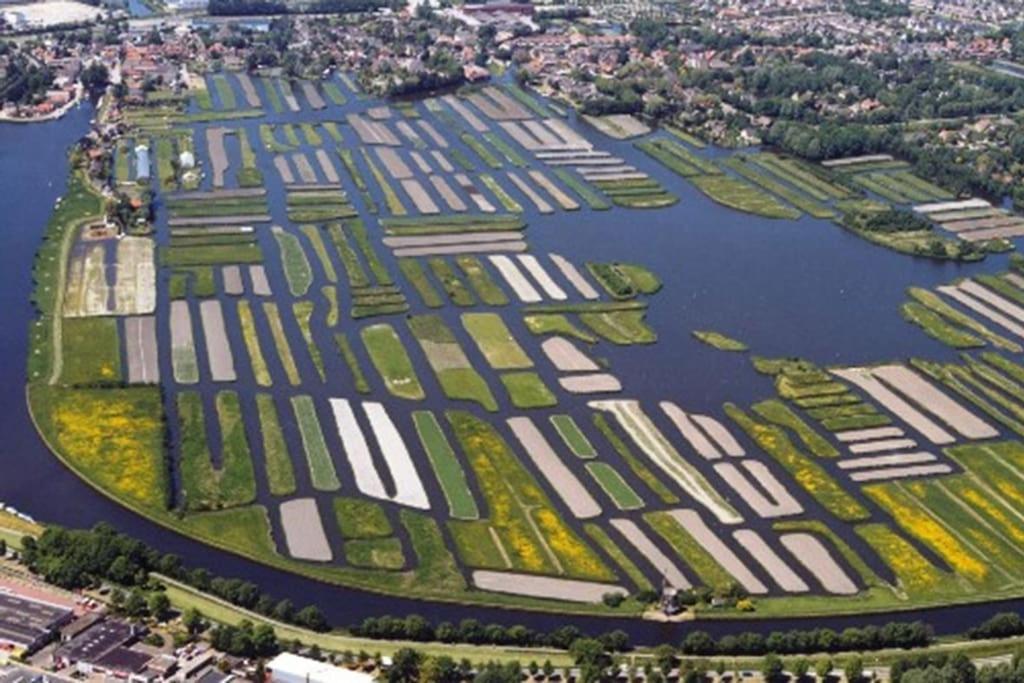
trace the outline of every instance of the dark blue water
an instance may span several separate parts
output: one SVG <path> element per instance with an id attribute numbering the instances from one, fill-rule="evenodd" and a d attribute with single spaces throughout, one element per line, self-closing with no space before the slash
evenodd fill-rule
<path id="1" fill-rule="evenodd" d="M 910 258 L 874 247 L 822 220 L 769 221 L 718 207 L 675 176 L 635 152 L 628 143 L 616 143 L 592 134 L 601 146 L 621 154 L 682 197 L 672 210 L 561 213 L 548 217 L 535 214 L 526 198 L 514 193 L 527 210 L 531 250 L 539 255 L 553 250 L 577 262 L 621 260 L 646 264 L 664 279 L 664 291 L 653 299 L 648 318 L 662 340 L 656 345 L 623 349 L 603 344 L 596 350 L 625 385 L 624 397 L 641 397 L 650 408 L 659 399 L 675 400 L 686 409 L 720 415 L 724 400 L 744 404 L 772 395 L 769 382 L 752 371 L 746 356 L 715 351 L 690 338 L 692 329 L 716 329 L 746 341 L 760 355 L 804 356 L 820 363 L 856 363 L 920 355 L 942 359 L 952 354 L 899 319 L 898 306 L 908 285 L 934 286 L 967 272 L 996 270 L 1002 259 L 968 267 Z M 83 106 L 60 121 L 32 126 L 0 125 L 0 215 L 6 228 L 0 291 L 8 318 L 0 341 L 7 380 L 0 384 L 0 429 L 7 439 L 0 456 L 0 499 L 43 520 L 83 527 L 102 521 L 221 575 L 244 577 L 297 604 L 316 602 L 337 624 L 345 625 L 369 615 L 419 613 L 435 621 L 470 617 L 548 630 L 572 621 L 590 632 L 622 627 L 641 643 L 678 640 L 691 625 L 659 625 L 637 620 L 571 617 L 429 603 L 347 590 L 272 570 L 175 535 L 126 511 L 80 482 L 43 447 L 27 416 L 23 392 L 31 260 L 52 204 L 64 189 L 66 147 L 87 131 L 92 109 Z M 334 452 L 341 452 L 322 401 L 328 396 L 355 395 L 336 382 L 348 373 L 333 348 L 329 330 L 314 327 L 331 379 L 330 386 L 303 386 L 319 402 L 325 435 Z M 269 272 L 276 289 L 291 344 L 304 378 L 316 376 L 302 340 L 288 311 L 277 249 L 268 231 L 260 230 Z M 889 621 L 883 616 L 701 623 L 700 627 L 717 633 L 815 625 L 843 626 Z M 926 616 L 940 632 L 955 632 L 995 611 L 996 606 L 972 606 L 904 616 Z M 271 194 L 271 213 L 283 221 L 284 209 L 280 181 L 259 141 L 256 121 L 245 122 Z M 237 387 L 249 403 L 255 388 L 234 322 L 234 301 L 222 295 L 240 377 Z M 278 400 L 301 488 L 308 488 L 308 478 L 286 402 Z M 414 407 L 448 408 L 430 370 L 418 360 L 419 376 L 432 400 Z M 267 331 L 260 326 L 263 348 L 275 379 L 274 393 L 289 394 Z M 443 313 L 479 370 L 487 366 L 458 323 L 456 309 Z M 343 118 L 333 106 L 325 112 L 271 115 L 274 122 Z M 583 426 L 589 420 L 583 401 L 563 401 L 557 412 L 571 412 Z M 271 502 L 262 475 L 260 457 L 255 457 L 260 501 Z M 506 316 L 520 342 L 532 343 L 516 315 Z M 390 410 L 408 411 L 411 407 L 383 396 L 379 386 L 372 399 L 387 401 Z M 160 335 L 166 341 L 166 288 L 160 297 Z M 355 491 L 347 465 L 337 462 L 345 492 Z M 400 321 L 394 322 L 415 359 L 417 345 Z M 202 126 L 197 126 L 197 157 L 207 159 Z M 508 403 L 493 375 L 487 377 L 505 410 Z M 408 442 L 416 443 L 406 421 L 395 417 Z M 672 427 L 652 408 L 648 412 L 668 434 Z M 248 424 L 255 456 L 258 452 L 257 426 Z M 206 382 L 198 387 L 209 400 L 217 387 Z M 538 362 L 544 379 L 553 387 L 557 378 Z M 359 205 L 358 193 L 342 172 L 349 193 Z M 440 499 L 436 484 L 426 477 L 433 500 Z M 410 287 L 406 290 L 416 312 L 422 309 Z M 394 275 L 398 271 L 385 249 L 380 250 Z M 354 344 L 366 369 L 371 369 L 360 344 Z M 342 327 L 352 335 L 357 327 L 343 319 Z M 230 141 L 229 154 L 237 160 L 237 142 Z M 319 304 L 318 282 L 308 296 Z M 161 373 L 171 377 L 166 356 Z M 341 287 L 343 312 L 349 301 Z"/>

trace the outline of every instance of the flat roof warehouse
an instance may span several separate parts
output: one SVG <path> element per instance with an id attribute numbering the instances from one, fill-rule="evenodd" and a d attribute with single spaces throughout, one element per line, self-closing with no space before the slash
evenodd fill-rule
<path id="1" fill-rule="evenodd" d="M 69 608 L 13 595 L 9 593 L 0 592 L 0 646 L 15 649 L 34 650 L 55 637 L 59 629 L 73 619 L 73 611 Z"/>

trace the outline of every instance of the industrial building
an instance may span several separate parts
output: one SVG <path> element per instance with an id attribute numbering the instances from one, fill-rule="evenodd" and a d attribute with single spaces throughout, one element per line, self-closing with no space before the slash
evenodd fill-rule
<path id="1" fill-rule="evenodd" d="M 282 653 L 266 664 L 266 670 L 270 683 L 371 683 L 376 678 L 369 674 L 337 667 L 327 663 L 289 653 Z"/>
<path id="2" fill-rule="evenodd" d="M 0 646 L 6 649 L 31 652 L 41 647 L 57 637 L 59 630 L 73 619 L 73 612 L 70 608 L 0 591 Z"/>

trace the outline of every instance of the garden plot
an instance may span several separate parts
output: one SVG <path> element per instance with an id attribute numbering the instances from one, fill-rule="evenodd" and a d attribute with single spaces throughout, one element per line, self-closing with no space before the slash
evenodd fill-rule
<path id="1" fill-rule="evenodd" d="M 395 487 L 395 495 L 388 499 L 398 504 L 425 510 L 430 508 L 429 499 L 405 443 L 382 404 L 373 402 L 363 402 L 363 409 L 369 421 L 377 443 L 386 463 Z"/>
<path id="2" fill-rule="evenodd" d="M 838 462 L 838 467 L 843 470 L 876 468 L 913 465 L 936 461 L 936 456 L 930 452 L 919 451 L 906 453 L 894 453 L 844 459 Z"/>
<path id="3" fill-rule="evenodd" d="M 295 183 L 295 178 L 287 159 L 283 154 L 276 154 L 273 159 L 273 163 L 284 184 L 291 184 Z"/>
<path id="4" fill-rule="evenodd" d="M 306 155 L 301 152 L 296 152 L 292 154 L 291 159 L 298 173 L 302 183 L 313 184 L 317 183 L 317 177 L 314 168 Z"/>
<path id="5" fill-rule="evenodd" d="M 1010 225 L 988 229 L 981 229 L 959 234 L 958 237 L 968 241 L 974 242 L 1003 239 L 1008 239 L 1018 237 L 1024 235 L 1024 220 L 1019 220 Z"/>
<path id="6" fill-rule="evenodd" d="M 622 477 L 615 468 L 605 462 L 590 462 L 585 465 L 586 470 L 613 502 L 619 510 L 636 510 L 644 507 L 644 501 Z"/>
<path id="7" fill-rule="evenodd" d="M 418 133 L 413 128 L 409 122 L 404 120 L 396 122 L 396 127 L 399 132 L 404 137 L 416 148 L 421 149 L 427 147 L 426 143 Z M 415 151 L 412 155 L 415 162 L 417 157 L 421 158 Z M 430 172 L 428 167 L 424 172 Z M 420 165 L 421 171 L 424 168 Z"/>
<path id="8" fill-rule="evenodd" d="M 446 95 L 441 99 L 449 106 L 462 118 L 465 123 L 477 133 L 488 132 L 488 126 L 467 107 L 453 95 Z"/>
<path id="9" fill-rule="evenodd" d="M 145 237 L 124 236 L 118 241 L 117 252 L 116 279 L 113 292 L 114 304 L 113 313 L 117 315 L 141 315 L 153 313 L 156 306 L 156 272 L 154 260 L 154 243 L 152 239 Z"/>
<path id="10" fill-rule="evenodd" d="M 563 500 L 573 515 L 580 519 L 588 519 L 601 515 L 601 507 L 579 480 L 564 464 L 532 421 L 526 417 L 508 418 L 507 423 L 515 436 L 537 468 Z"/>
<path id="11" fill-rule="evenodd" d="M 453 176 L 455 181 L 459 186 L 470 198 L 480 211 L 487 213 L 494 213 L 497 209 L 477 187 L 473 183 L 467 175 L 460 173 Z"/>
<path id="12" fill-rule="evenodd" d="M 391 119 L 391 108 L 386 105 L 380 106 L 370 107 L 367 111 L 367 115 L 372 119 L 376 121 L 381 121 Z"/>
<path id="13" fill-rule="evenodd" d="M 490 412 L 497 411 L 497 403 L 486 382 L 474 368 L 453 333 L 438 315 L 427 315 L 409 316 L 407 323 L 427 359 L 428 363 L 435 374 L 446 396 L 452 400 L 467 400 L 476 402 Z"/>
<path id="14" fill-rule="evenodd" d="M 225 293 L 229 295 L 236 296 L 244 294 L 244 288 L 240 266 L 236 265 L 229 265 L 222 267 L 221 272 Z"/>
<path id="15" fill-rule="evenodd" d="M 382 241 L 385 246 L 394 249 L 398 249 L 414 247 L 436 247 L 464 244 L 487 244 L 491 243 L 521 240 L 521 233 L 512 231 L 489 231 L 487 232 L 466 232 L 386 237 Z"/>
<path id="16" fill-rule="evenodd" d="M 593 146 L 587 139 L 564 120 L 555 118 L 546 118 L 543 122 L 547 127 L 564 141 L 566 145 L 570 145 L 583 149 L 589 149 Z"/>
<path id="17" fill-rule="evenodd" d="M 448 142 L 436 129 L 430 121 L 424 119 L 420 119 L 417 124 L 438 148 L 443 149 L 448 149 Z M 443 158 L 442 168 L 447 172 L 451 172 L 453 169 L 443 154 L 436 151 L 432 154 L 440 165 Z"/>
<path id="18" fill-rule="evenodd" d="M 437 192 L 442 198 L 451 210 L 458 212 L 464 212 L 468 208 L 464 201 L 459 197 L 443 177 L 439 175 L 430 175 L 429 180 Z"/>
<path id="19" fill-rule="evenodd" d="M 409 155 L 414 165 L 418 168 L 421 173 L 430 174 L 434 171 L 423 155 L 416 151 L 410 151 Z"/>
<path id="20" fill-rule="evenodd" d="M 292 88 L 291 84 L 288 80 L 278 79 L 276 81 L 281 90 L 284 100 L 291 112 L 299 112 L 301 108 Z"/>
<path id="21" fill-rule="evenodd" d="M 675 404 L 664 400 L 660 406 L 682 435 L 696 452 L 703 458 L 707 460 L 716 460 L 722 458 L 722 454 L 718 449 L 697 427 L 687 414 Z"/>
<path id="22" fill-rule="evenodd" d="M 248 74 L 244 72 L 239 72 L 236 76 L 246 101 L 248 107 L 254 109 L 260 108 L 262 104 L 253 82 Z"/>
<path id="23" fill-rule="evenodd" d="M 976 282 L 969 279 L 965 279 L 959 283 L 958 287 L 962 291 L 977 299 L 1010 316 L 1019 322 L 1024 322 L 1024 309 Z"/>
<path id="24" fill-rule="evenodd" d="M 546 140 L 532 134 L 523 128 L 521 124 L 513 122 L 502 122 L 498 124 L 515 142 L 528 151 L 533 152 L 537 152 L 546 149 L 548 144 L 553 145 L 558 144 L 558 140 L 548 131 L 544 128 L 544 135 Z"/>
<path id="25" fill-rule="evenodd" d="M 882 439 L 879 440 L 854 443 L 849 446 L 849 451 L 853 454 L 865 454 L 886 451 L 904 450 L 909 448 L 913 448 L 917 446 L 917 442 L 911 439 Z"/>
<path id="26" fill-rule="evenodd" d="M 183 384 L 196 384 L 199 380 L 198 365 L 194 343 L 191 317 L 188 302 L 183 300 L 171 301 L 170 309 L 171 358 L 173 374 L 176 382 Z"/>
<path id="27" fill-rule="evenodd" d="M 554 212 L 553 207 L 544 199 L 524 180 L 519 175 L 512 171 L 507 171 L 506 174 L 509 179 L 534 205 L 540 214 L 550 214 Z"/>
<path id="28" fill-rule="evenodd" d="M 928 465 L 913 465 L 902 467 L 887 467 L 879 469 L 865 470 L 859 470 L 849 474 L 852 480 L 858 482 L 870 482 L 949 474 L 953 471 L 949 465 L 942 463 Z"/>
<path id="29" fill-rule="evenodd" d="M 847 443 L 857 442 L 878 439 L 885 439 L 904 436 L 904 432 L 900 427 L 890 426 L 846 431 L 836 434 L 837 439 L 842 442 Z"/>
<path id="30" fill-rule="evenodd" d="M 526 303 L 538 303 L 543 300 L 540 294 L 533 286 L 510 258 L 503 255 L 493 255 L 488 258 L 521 302 Z"/>
<path id="31" fill-rule="evenodd" d="M 200 302 L 200 310 L 208 363 L 213 381 L 218 382 L 233 382 L 237 380 L 237 376 L 234 365 L 233 356 L 226 331 L 222 308 L 219 300 L 205 300 Z"/>
<path id="32" fill-rule="evenodd" d="M 848 168 L 866 164 L 875 164 L 881 162 L 890 162 L 894 161 L 893 156 L 888 154 L 872 154 L 868 155 L 864 155 L 840 158 L 822 161 L 821 165 L 828 168 Z"/>
<path id="33" fill-rule="evenodd" d="M 583 394 L 616 393 L 622 390 L 621 382 L 613 375 L 606 373 L 596 373 L 592 374 L 585 374 L 559 378 L 559 385 L 568 392 L 574 394 Z"/>
<path id="34" fill-rule="evenodd" d="M 1024 326 L 1020 325 L 998 311 L 969 295 L 957 286 L 940 286 L 936 290 L 945 295 L 975 313 L 999 325 L 1016 336 L 1024 338 Z"/>
<path id="35" fill-rule="evenodd" d="M 434 415 L 428 411 L 413 411 L 413 418 L 419 438 L 430 462 L 448 503 L 450 515 L 455 519 L 474 520 L 479 519 L 479 510 L 467 483 L 465 473 L 461 464 L 450 445 Z"/>
<path id="36" fill-rule="evenodd" d="M 612 414 L 620 425 L 652 461 L 696 501 L 711 511 L 721 523 L 734 524 L 742 522 L 742 517 L 708 481 L 705 477 L 682 457 L 643 411 L 636 400 L 591 401 L 588 405 L 592 408 Z"/>
<path id="37" fill-rule="evenodd" d="M 321 95 L 316 88 L 314 83 L 306 80 L 300 80 L 299 85 L 306 99 L 314 110 L 321 110 L 326 108 L 326 103 Z"/>
<path id="38" fill-rule="evenodd" d="M 289 555 L 296 559 L 320 562 L 329 562 L 332 558 L 332 553 L 315 498 L 301 498 L 282 503 L 279 508 L 282 526 Z"/>
<path id="39" fill-rule="evenodd" d="M 487 86 L 482 91 L 483 95 L 487 97 L 497 109 L 499 116 L 505 119 L 528 119 L 534 115 L 529 111 L 518 101 L 499 88 L 492 86 Z"/>
<path id="40" fill-rule="evenodd" d="M 638 552 L 671 587 L 680 590 L 691 589 L 693 585 L 674 561 L 661 551 L 636 523 L 628 519 L 611 519 L 610 523 Z"/>
<path id="41" fill-rule="evenodd" d="M 605 116 L 592 116 L 586 115 L 581 118 L 606 135 L 618 140 L 624 140 L 648 134 L 651 130 L 648 126 L 629 114 L 617 114 Z"/>
<path id="42" fill-rule="evenodd" d="M 581 351 L 568 339 L 558 336 L 554 336 L 541 343 L 542 350 L 557 370 L 561 372 L 595 372 L 599 370 L 599 366 Z"/>
<path id="43" fill-rule="evenodd" d="M 774 476 L 762 462 L 749 460 L 743 462 L 748 474 L 743 473 L 738 466 L 732 463 L 719 463 L 713 466 L 719 475 L 759 517 L 767 519 L 795 515 L 803 512 L 803 508 Z M 767 491 L 766 496 L 760 489 Z"/>
<path id="44" fill-rule="evenodd" d="M 314 154 L 324 176 L 329 183 L 336 184 L 340 183 L 340 177 L 336 167 L 327 152 L 322 149 L 317 149 Z"/>
<path id="45" fill-rule="evenodd" d="M 742 457 L 746 454 L 743 448 L 723 424 L 710 416 L 691 414 L 693 420 L 715 443 L 725 454 L 731 457 Z"/>
<path id="46" fill-rule="evenodd" d="M 549 298 L 559 301 L 563 301 L 568 298 L 565 292 L 554 280 L 535 256 L 527 254 L 517 256 L 519 262 L 541 287 Z"/>
<path id="47" fill-rule="evenodd" d="M 439 168 L 445 173 L 455 173 L 455 168 L 448 160 L 440 150 L 432 150 L 431 156 Z"/>
<path id="48" fill-rule="evenodd" d="M 393 252 L 396 257 L 412 257 L 469 254 L 489 254 L 505 252 L 510 253 L 517 253 L 527 250 L 527 243 L 521 239 L 516 241 L 509 241 L 474 243 L 467 243 L 417 247 L 408 247 L 397 249 Z"/>
<path id="49" fill-rule="evenodd" d="M 263 265 L 250 265 L 249 270 L 250 277 L 252 284 L 253 292 L 256 296 L 267 297 L 272 296 L 272 291 Z"/>
<path id="50" fill-rule="evenodd" d="M 739 545 L 745 549 L 758 563 L 779 587 L 787 593 L 801 593 L 809 591 L 809 587 L 777 553 L 771 548 L 757 532 L 747 529 L 742 529 L 734 532 L 733 537 Z"/>
<path id="51" fill-rule="evenodd" d="M 401 157 L 396 149 L 385 147 L 381 147 L 376 150 L 378 157 L 391 177 L 397 180 L 401 180 L 408 179 L 413 177 L 413 172 Z"/>
<path id="52" fill-rule="evenodd" d="M 215 188 L 221 188 L 225 185 L 224 175 L 229 166 L 225 144 L 225 136 L 231 131 L 222 127 L 215 127 L 206 129 L 206 137 L 211 163 L 211 168 L 213 176 L 213 184 Z"/>
<path id="53" fill-rule="evenodd" d="M 768 592 L 767 587 L 755 576 L 741 559 L 709 528 L 696 511 L 687 509 L 669 511 L 669 515 L 750 594 L 764 594 Z"/>
<path id="54" fill-rule="evenodd" d="M 951 201 L 920 204 L 913 207 L 914 211 L 927 215 L 952 211 L 957 211 L 973 209 L 992 209 L 992 205 L 988 201 L 978 198 L 973 198 L 967 200 Z"/>
<path id="55" fill-rule="evenodd" d="M 901 365 L 887 365 L 871 369 L 873 375 L 912 400 L 964 437 L 968 439 L 982 439 L 996 437 L 999 433 L 987 423 L 969 412 L 915 372 Z"/>
<path id="56" fill-rule="evenodd" d="M 491 367 L 498 370 L 521 369 L 534 367 L 532 361 L 515 339 L 500 315 L 492 313 L 466 313 L 461 316 L 463 325 Z"/>
<path id="57" fill-rule="evenodd" d="M 981 218 L 976 218 L 963 220 L 945 221 L 939 221 L 942 228 L 951 232 L 962 233 L 962 238 L 969 239 L 973 233 L 971 231 L 994 228 L 1000 228 L 1018 226 L 1021 222 L 1021 218 L 1008 214 L 996 214 L 998 215 Z"/>
<path id="58" fill-rule="evenodd" d="M 127 358 L 128 378 L 129 384 L 158 384 L 160 379 L 159 370 L 155 318 L 151 316 L 127 317 L 124 322 L 125 351 Z"/>
<path id="59" fill-rule="evenodd" d="M 549 257 L 563 275 L 584 299 L 591 300 L 596 300 L 600 296 L 596 289 L 589 283 L 572 262 L 560 255 L 552 253 Z"/>
<path id="60" fill-rule="evenodd" d="M 578 458 L 591 459 L 597 457 L 597 452 L 570 415 L 553 415 L 549 419 L 563 441 Z"/>
<path id="61" fill-rule="evenodd" d="M 837 376 L 852 383 L 864 391 L 876 401 L 904 421 L 934 444 L 949 444 L 954 442 L 955 438 L 933 421 L 908 403 L 872 376 L 870 368 L 849 368 L 831 371 Z"/>
<path id="62" fill-rule="evenodd" d="M 471 573 L 474 586 L 483 590 L 546 599 L 583 603 L 601 603 L 605 595 L 611 593 L 626 596 L 626 592 L 622 587 L 615 584 L 590 582 L 570 579 L 536 576 L 537 575 L 484 570 L 476 570 Z"/>
<path id="63" fill-rule="evenodd" d="M 780 541 L 799 563 L 803 565 L 828 593 L 842 595 L 855 595 L 858 591 L 857 587 L 840 565 L 835 561 L 820 540 L 810 534 L 803 533 L 782 534 Z"/>
<path id="64" fill-rule="evenodd" d="M 358 114 L 352 113 L 345 117 L 364 145 L 384 145 L 397 147 L 401 146 L 401 142 L 385 123 L 366 119 Z"/>
<path id="65" fill-rule="evenodd" d="M 413 202 L 419 212 L 423 214 L 440 214 L 440 209 L 419 181 L 414 179 L 404 179 L 399 182 L 403 189 Z"/>
<path id="66" fill-rule="evenodd" d="M 333 460 L 325 442 L 322 429 L 313 399 L 307 395 L 291 396 L 292 409 L 300 431 L 300 435 L 313 487 L 320 491 L 336 491 L 341 487 Z"/>

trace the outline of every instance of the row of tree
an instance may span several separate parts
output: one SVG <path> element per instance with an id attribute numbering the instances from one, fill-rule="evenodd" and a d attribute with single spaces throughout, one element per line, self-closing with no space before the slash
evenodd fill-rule
<path id="1" fill-rule="evenodd" d="M 736 635 L 725 635 L 718 639 L 703 631 L 691 631 L 679 647 L 684 654 L 704 656 L 711 655 L 747 655 L 788 654 L 812 652 L 868 651 L 889 648 L 910 648 L 926 646 L 933 641 L 934 635 L 930 627 L 922 622 L 892 622 L 882 626 L 851 627 L 838 632 L 828 628 L 805 630 L 797 629 L 773 632 L 766 636 L 756 632 L 749 632 Z"/>

